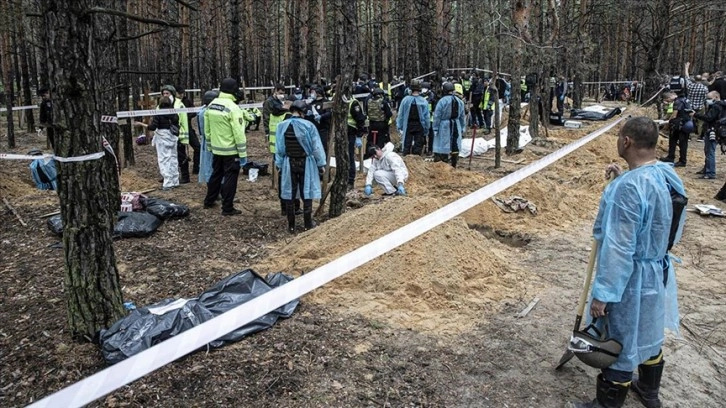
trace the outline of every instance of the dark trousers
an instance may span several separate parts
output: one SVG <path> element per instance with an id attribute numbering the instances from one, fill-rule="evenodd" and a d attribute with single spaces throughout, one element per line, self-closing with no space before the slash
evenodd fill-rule
<path id="1" fill-rule="evenodd" d="M 606 368 L 601 370 L 604 379 L 610 382 L 625 383 L 631 381 L 633 376 L 633 372 L 610 369 L 611 368 Z M 659 353 L 654 356 L 650 357 L 648 361 L 658 359 L 662 351 L 662 349 Z"/>
<path id="2" fill-rule="evenodd" d="M 187 183 L 190 181 L 189 168 L 189 162 L 187 152 L 187 145 L 177 142 L 177 154 L 179 170 L 179 177 L 180 183 Z"/>
<path id="3" fill-rule="evenodd" d="M 212 162 L 212 173 L 209 181 L 207 185 L 207 193 L 204 202 L 205 205 L 212 206 L 221 192 L 222 198 L 222 211 L 233 211 L 233 201 L 236 193 L 239 173 L 240 169 L 240 163 L 237 156 L 222 156 L 214 154 Z"/>
<path id="4" fill-rule="evenodd" d="M 289 227 L 294 229 L 295 223 L 295 218 L 296 212 L 299 208 L 299 201 L 296 197 L 299 195 L 303 202 L 303 211 L 306 215 L 312 213 L 312 199 L 306 199 L 304 195 L 305 175 L 305 158 L 299 159 L 299 163 L 294 163 L 295 159 L 291 159 L 290 173 L 291 177 L 291 200 L 286 200 L 286 213 Z"/>
<path id="5" fill-rule="evenodd" d="M 246 131 L 250 131 L 251 128 L 253 123 L 254 123 L 255 127 L 255 131 L 259 130 L 259 126 L 261 119 L 261 117 L 257 117 L 256 115 L 254 122 L 248 122 L 247 124 Z"/>
<path id="6" fill-rule="evenodd" d="M 355 180 L 356 171 L 355 160 L 355 142 L 358 135 L 358 130 L 349 126 L 348 128 L 348 152 L 349 160 L 348 183 L 349 185 L 353 185 Z"/>
<path id="7" fill-rule="evenodd" d="M 418 155 L 422 154 L 423 148 L 425 141 L 424 129 L 419 122 L 409 122 L 404 137 L 402 155 L 414 154 Z"/>
<path id="8" fill-rule="evenodd" d="M 484 120 L 482 114 L 482 109 L 480 108 L 480 104 L 482 100 L 482 95 L 472 95 L 471 121 L 471 126 L 475 125 L 480 128 L 484 125 Z"/>
<path id="9" fill-rule="evenodd" d="M 54 129 L 51 125 L 46 128 L 47 139 L 50 146 L 53 151 L 55 151 L 55 134 Z"/>
<path id="10" fill-rule="evenodd" d="M 492 118 L 494 111 L 492 110 L 484 110 L 483 113 L 483 118 L 484 126 L 486 130 L 490 130 L 492 127 Z"/>
<path id="11" fill-rule="evenodd" d="M 192 174 L 199 174 L 201 145 L 198 137 L 196 132 L 190 126 L 189 133 L 189 144 L 193 150 L 193 165 Z"/>
<path id="12" fill-rule="evenodd" d="M 687 133 L 679 131 L 671 131 L 669 135 L 669 140 L 668 153 L 667 158 L 675 161 L 675 156 L 676 148 L 678 145 L 679 151 L 679 162 L 686 163 L 687 161 L 687 155 L 689 136 Z"/>

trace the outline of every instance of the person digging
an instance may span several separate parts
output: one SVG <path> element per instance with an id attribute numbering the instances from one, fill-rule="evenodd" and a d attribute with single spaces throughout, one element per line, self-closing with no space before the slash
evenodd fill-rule
<path id="1" fill-rule="evenodd" d="M 375 145 L 368 147 L 368 153 L 371 157 L 371 164 L 367 174 L 366 183 L 364 190 L 365 196 L 369 197 L 372 193 L 372 184 L 374 180 L 378 184 L 384 189 L 384 196 L 401 195 L 406 195 L 404 184 L 408 178 L 409 173 L 403 160 L 400 156 L 393 151 L 394 146 L 390 142 L 385 145 L 383 149 Z"/>

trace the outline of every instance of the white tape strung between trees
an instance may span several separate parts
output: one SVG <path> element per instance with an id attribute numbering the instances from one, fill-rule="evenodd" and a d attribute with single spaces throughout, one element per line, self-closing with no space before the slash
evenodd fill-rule
<path id="1" fill-rule="evenodd" d="M 28 105 L 26 106 L 22 106 L 12 107 L 12 111 L 16 111 L 34 109 L 39 109 L 39 106 L 37 105 Z M 0 108 L 0 112 L 7 112 L 7 108 Z"/>
<path id="2" fill-rule="evenodd" d="M 175 360 L 192 352 L 267 313 L 322 286 L 379 256 L 398 247 L 475 206 L 548 166 L 613 128 L 625 118 L 621 118 L 531 164 L 475 191 L 419 219 L 359 248 L 288 283 L 247 302 L 219 316 L 179 334 L 140 353 L 101 371 L 30 405 L 31 408 L 52 407 L 78 407 L 83 406 L 114 391 Z"/>
<path id="3" fill-rule="evenodd" d="M 103 151 L 99 152 L 80 156 L 66 157 L 62 157 L 50 154 L 34 155 L 26 155 L 16 154 L 0 153 L 0 159 L 13 160 L 30 160 L 43 159 L 47 160 L 52 159 L 56 160 L 60 162 L 80 162 L 84 161 L 95 160 L 103 157 L 105 153 Z"/>

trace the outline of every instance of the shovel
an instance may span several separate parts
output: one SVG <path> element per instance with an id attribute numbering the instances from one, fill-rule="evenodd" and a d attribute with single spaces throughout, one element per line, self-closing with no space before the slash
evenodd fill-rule
<path id="1" fill-rule="evenodd" d="M 584 310 L 589 291 L 596 258 L 598 249 L 598 242 L 593 238 L 591 244 L 591 249 L 588 262 L 584 284 L 583 291 L 580 295 L 576 317 L 573 331 L 579 331 Z M 560 359 L 558 365 L 554 368 L 557 370 L 564 366 L 569 361 L 574 357 L 574 353 L 568 349 Z"/>

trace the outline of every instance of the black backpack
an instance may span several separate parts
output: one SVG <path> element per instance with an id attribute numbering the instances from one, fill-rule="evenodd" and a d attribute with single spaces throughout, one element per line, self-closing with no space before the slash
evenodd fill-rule
<path id="1" fill-rule="evenodd" d="M 685 78 L 681 76 L 675 76 L 670 79 L 669 85 L 669 89 L 674 92 L 678 93 L 679 92 L 683 92 L 687 97 L 687 88 Z"/>

